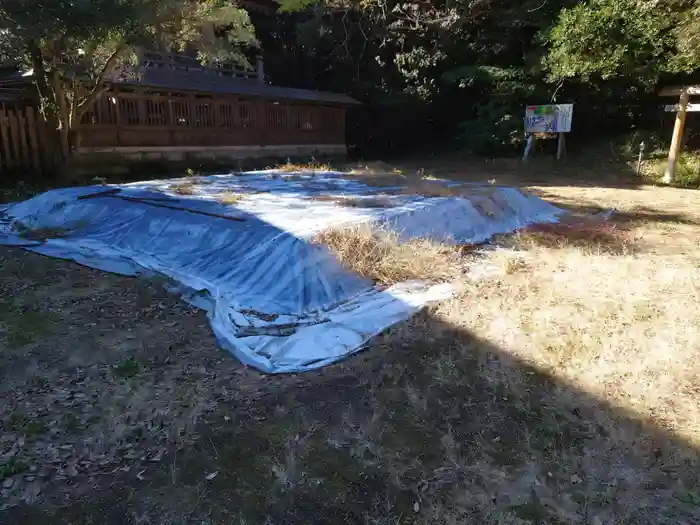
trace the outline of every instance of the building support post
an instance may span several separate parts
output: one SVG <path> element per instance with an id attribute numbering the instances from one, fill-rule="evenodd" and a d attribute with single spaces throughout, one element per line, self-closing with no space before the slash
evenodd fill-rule
<path id="1" fill-rule="evenodd" d="M 257 56 L 256 59 L 256 72 L 257 82 L 264 85 L 265 81 L 264 64 L 262 56 Z"/>
<path id="2" fill-rule="evenodd" d="M 679 106 L 676 118 L 671 146 L 668 161 L 668 165 L 664 175 L 663 182 L 671 185 L 674 181 L 677 164 L 680 157 L 682 147 L 684 130 L 690 96 L 689 90 L 685 89 L 681 92 Z"/>

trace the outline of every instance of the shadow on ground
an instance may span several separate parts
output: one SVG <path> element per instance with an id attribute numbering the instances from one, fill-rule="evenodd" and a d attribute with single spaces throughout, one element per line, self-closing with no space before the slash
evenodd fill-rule
<path id="1" fill-rule="evenodd" d="M 285 387 L 283 383 L 263 395 L 222 406 L 198 427 L 200 438 L 194 446 L 170 454 L 163 462 L 141 472 L 142 482 L 132 476 L 113 480 L 110 486 L 51 509 L 19 508 L 0 513 L 2 523 L 53 524 L 299 524 L 320 523 L 413 524 L 506 523 L 510 524 L 607 523 L 694 523 L 700 513 L 696 472 L 700 459 L 698 449 L 660 429 L 511 357 L 508 352 L 426 313 L 382 335 L 368 351 L 339 365 L 301 376 L 298 386 Z"/>
<path id="2" fill-rule="evenodd" d="M 597 188 L 636 189 L 649 183 L 637 175 L 633 164 L 623 159 L 613 159 L 608 153 L 601 156 L 596 153 L 590 154 L 581 153 L 561 161 L 549 156 L 535 157 L 525 164 L 518 158 L 507 158 L 491 159 L 442 155 L 433 157 L 421 156 L 415 158 L 401 159 L 387 165 L 399 169 L 408 174 L 421 171 L 438 177 L 482 183 L 493 181 L 501 185 L 526 186 L 530 185 L 547 186 L 567 186 L 585 188 L 593 187 Z"/>
<path id="3" fill-rule="evenodd" d="M 663 211 L 664 203 L 658 201 L 645 204 L 638 204 L 625 209 L 615 209 L 612 217 L 617 224 L 634 226 L 646 223 L 669 223 L 696 226 L 700 226 L 700 221 L 696 209 L 681 210 L 675 209 Z M 588 201 L 577 194 L 570 197 L 562 196 L 561 191 L 555 192 L 551 192 L 541 187 L 527 189 L 539 197 L 555 204 L 560 207 L 577 214 L 593 214 L 608 211 L 612 207 L 596 201 L 595 197 L 591 196 Z M 695 190 L 683 189 L 667 189 L 661 191 L 683 192 L 689 200 L 700 197 L 700 193 Z M 654 189 L 649 189 L 645 192 L 654 193 Z M 561 185 L 557 188 L 561 190 Z M 654 200 L 650 198 L 646 200 Z"/>
<path id="4" fill-rule="evenodd" d="M 231 368 L 230 373 L 204 384 L 201 390 L 215 392 L 216 409 L 199 413 L 195 428 L 186 428 L 195 438 L 182 446 L 171 446 L 163 457 L 132 470 L 112 471 L 79 496 L 0 511 L 0 522 L 37 525 L 324 524 L 549 524 L 693 524 L 700 513 L 700 487 L 697 480 L 700 452 L 693 444 L 513 357 L 511 352 L 427 312 L 377 337 L 368 351 L 320 371 L 293 376 L 266 376 L 231 364 L 232 358 L 215 349 L 199 314 L 170 338 L 182 348 L 181 354 L 162 347 L 154 334 L 142 333 L 156 349 L 145 344 L 139 356 L 155 352 L 161 361 L 150 363 L 148 381 L 191 383 L 200 369 Z M 52 342 L 68 347 L 90 334 L 91 328 L 77 324 Z M 185 373 L 163 373 L 177 360 L 197 362 Z M 160 328 L 178 319 L 159 312 L 147 324 Z M 111 318 L 112 326 L 99 326 L 103 338 L 124 322 L 119 311 Z M 31 278 L 37 286 L 45 280 L 38 265 Z M 128 319 L 137 324 L 138 309 L 130 308 Z M 145 400 L 169 410 L 155 395 Z M 636 210 L 621 218 L 634 223 Z M 655 210 L 639 210 L 648 218 Z M 94 292 L 86 286 L 86 302 Z M 62 271 L 56 261 L 48 267 Z M 97 283 L 100 274 L 90 271 Z M 105 312 L 96 312 L 97 323 Z"/>

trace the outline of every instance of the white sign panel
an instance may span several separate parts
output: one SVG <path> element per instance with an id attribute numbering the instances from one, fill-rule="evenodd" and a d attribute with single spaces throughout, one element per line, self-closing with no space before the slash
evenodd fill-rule
<path id="1" fill-rule="evenodd" d="M 525 131 L 529 133 L 567 133 L 571 131 L 573 108 L 573 104 L 560 104 L 556 105 L 534 105 L 526 107 L 525 127 Z"/>
<path id="2" fill-rule="evenodd" d="M 681 105 L 678 104 L 674 105 L 666 105 L 665 107 L 665 111 L 668 112 L 677 112 L 680 110 L 680 106 Z M 688 112 L 700 112 L 700 104 L 688 104 L 687 109 Z"/>

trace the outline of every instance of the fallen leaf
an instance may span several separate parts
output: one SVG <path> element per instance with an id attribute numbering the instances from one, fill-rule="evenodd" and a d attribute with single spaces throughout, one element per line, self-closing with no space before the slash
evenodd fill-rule
<path id="1" fill-rule="evenodd" d="M 214 471 L 214 472 L 207 474 L 205 477 L 206 480 L 212 480 L 218 475 L 218 471 Z"/>
<path id="2" fill-rule="evenodd" d="M 28 485 L 25 490 L 22 496 L 22 500 L 26 503 L 30 504 L 34 502 L 37 498 L 41 492 L 41 486 L 37 481 Z"/>

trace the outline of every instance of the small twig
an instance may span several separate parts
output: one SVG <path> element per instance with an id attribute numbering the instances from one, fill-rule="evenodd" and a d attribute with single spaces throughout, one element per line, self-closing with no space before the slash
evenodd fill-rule
<path id="1" fill-rule="evenodd" d="M 526 11 L 529 13 L 533 13 L 545 6 L 547 4 L 547 0 L 544 0 L 542 4 L 538 7 L 534 9 Z"/>
<path id="2" fill-rule="evenodd" d="M 113 197 L 132 202 L 170 209 L 219 218 L 236 221 L 244 221 L 247 219 L 240 217 L 236 217 L 185 208 L 183 207 L 165 204 L 160 204 L 153 201 L 170 201 L 173 199 L 165 198 L 139 198 L 123 195 L 119 195 L 122 189 L 117 188 L 80 196 L 79 195 L 78 200 L 83 200 L 100 197 Z"/>
<path id="3" fill-rule="evenodd" d="M 197 210 L 190 209 L 182 207 L 163 204 L 161 204 L 147 200 L 120 195 L 106 195 L 104 196 L 142 204 L 169 209 L 207 216 L 228 220 L 244 222 L 246 218 L 229 216 Z"/>
<path id="4" fill-rule="evenodd" d="M 120 192 L 122 190 L 118 188 L 112 188 L 114 189 L 105 190 L 98 192 L 79 196 L 77 200 L 84 200 L 103 196 L 114 195 Z"/>
<path id="5" fill-rule="evenodd" d="M 551 97 L 551 101 L 554 102 L 556 102 L 556 98 L 557 94 L 564 84 L 564 80 L 562 78 L 558 84 L 553 93 Z"/>
<path id="6" fill-rule="evenodd" d="M 219 459 L 219 455 L 218 451 L 211 438 L 210 436 L 209 439 L 209 440 L 212 447 L 215 453 L 216 458 Z"/>
<path id="7" fill-rule="evenodd" d="M 176 484 L 176 475 L 177 467 L 176 469 L 177 452 L 177 448 L 175 448 L 172 465 L 171 466 L 171 473 L 172 485 L 175 486 Z"/>

